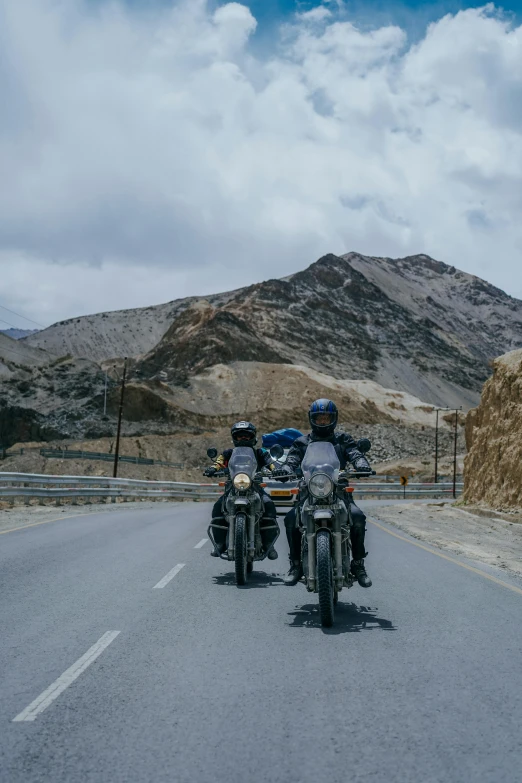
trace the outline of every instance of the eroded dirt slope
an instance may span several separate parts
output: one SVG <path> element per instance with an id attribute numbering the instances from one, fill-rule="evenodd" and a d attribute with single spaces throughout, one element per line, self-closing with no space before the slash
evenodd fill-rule
<path id="1" fill-rule="evenodd" d="M 522 350 L 516 350 L 498 358 L 494 363 L 493 375 L 485 384 L 479 406 L 468 415 L 466 430 L 468 453 L 465 463 L 465 486 L 464 497 L 467 502 L 499 509 L 522 509 Z"/>

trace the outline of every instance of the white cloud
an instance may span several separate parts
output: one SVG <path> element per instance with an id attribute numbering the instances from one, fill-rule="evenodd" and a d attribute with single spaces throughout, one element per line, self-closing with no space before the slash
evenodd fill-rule
<path id="1" fill-rule="evenodd" d="M 277 55 L 254 56 L 249 42 L 257 24 L 248 8 L 236 2 L 211 8 L 204 0 L 184 0 L 171 9 L 138 14 L 114 2 L 96 10 L 80 0 L 3 0 L 0 12 L 0 104 L 2 108 L 0 132 L 0 301 L 42 322 L 82 313 L 162 301 L 185 295 L 225 289 L 296 271 L 326 252 L 356 251 L 391 256 L 423 252 L 480 275 L 522 298 L 522 33 L 490 8 L 469 10 L 435 21 L 418 44 L 409 46 L 404 32 L 394 25 L 364 32 L 334 13 L 299 16 L 282 38 Z"/>
<path id="2" fill-rule="evenodd" d="M 303 22 L 314 23 L 322 22 L 326 19 L 331 18 L 332 12 L 324 6 L 317 6 L 312 9 L 305 12 L 301 12 L 296 14 L 298 20 Z"/>

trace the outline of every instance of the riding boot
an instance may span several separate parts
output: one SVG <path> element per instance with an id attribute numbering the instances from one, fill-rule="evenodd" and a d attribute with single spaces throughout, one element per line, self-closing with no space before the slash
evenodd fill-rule
<path id="1" fill-rule="evenodd" d="M 295 560 L 295 561 L 290 558 L 290 568 L 287 575 L 283 579 L 284 584 L 288 586 L 294 586 L 299 582 L 303 575 L 303 571 L 302 566 L 300 560 Z"/>
<path id="2" fill-rule="evenodd" d="M 359 560 L 352 560 L 351 567 L 351 572 L 356 578 L 360 586 L 366 588 L 370 587 L 373 584 L 367 573 L 365 567 L 364 562 L 364 558 Z"/>

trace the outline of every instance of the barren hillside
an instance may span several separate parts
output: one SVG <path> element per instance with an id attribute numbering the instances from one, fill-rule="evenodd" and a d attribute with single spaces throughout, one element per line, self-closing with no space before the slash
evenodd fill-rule
<path id="1" fill-rule="evenodd" d="M 45 351 L 41 349 L 22 342 L 9 336 L 0 331 L 0 378 L 5 378 L 11 376 L 18 368 L 41 366 L 47 363 L 54 358 Z"/>
<path id="2" fill-rule="evenodd" d="M 25 339 L 26 344 L 44 347 L 57 355 L 67 353 L 98 362 L 124 355 L 135 356 L 142 380 L 166 371 L 168 384 L 176 388 L 207 367 L 241 360 L 302 365 L 341 379 L 373 380 L 384 387 L 408 392 L 419 398 L 438 405 L 475 405 L 489 372 L 488 361 L 504 351 L 522 346 L 522 303 L 480 279 L 423 255 L 402 259 L 372 258 L 353 253 L 343 257 L 327 255 L 301 272 L 281 280 L 272 280 L 225 294 L 176 301 L 160 306 L 83 317 L 58 324 Z"/>
<path id="3" fill-rule="evenodd" d="M 144 456 L 200 465 L 207 447 L 212 441 L 228 443 L 229 424 L 244 416 L 253 419 L 261 433 L 284 426 L 294 426 L 304 431 L 308 428 L 307 410 L 312 399 L 323 396 L 335 398 L 340 410 L 340 425 L 356 437 L 369 436 L 373 442 L 372 457 L 375 462 L 422 458 L 415 471 L 431 471 L 435 416 L 431 406 L 406 393 L 385 389 L 372 381 L 349 381 L 336 379 L 305 367 L 274 363 L 236 362 L 208 368 L 191 377 L 185 386 L 173 387 L 161 381 L 131 381 L 126 388 L 123 427 L 124 442 L 132 455 Z M 104 374 L 98 365 L 84 360 L 65 359 L 44 367 L 18 373 L 4 384 L 5 393 L 0 404 L 0 442 L 5 446 L 32 441 L 50 441 L 56 445 L 80 443 L 88 450 L 111 451 L 114 441 L 119 394 L 118 374 L 113 372 L 109 379 L 107 417 L 103 416 Z M 44 459 L 33 456 L 32 463 L 27 456 L 3 464 L 4 470 L 33 468 L 53 472 L 54 459 L 47 467 Z M 441 418 L 441 453 L 450 451 L 451 423 Z"/>
<path id="4" fill-rule="evenodd" d="M 469 503 L 484 505 L 493 508 L 510 510 L 522 508 L 522 349 L 504 355 L 495 361 L 493 375 L 485 385 L 478 408 L 470 412 L 466 429 L 467 443 L 469 452 L 465 461 L 465 485 L 464 498 Z"/>

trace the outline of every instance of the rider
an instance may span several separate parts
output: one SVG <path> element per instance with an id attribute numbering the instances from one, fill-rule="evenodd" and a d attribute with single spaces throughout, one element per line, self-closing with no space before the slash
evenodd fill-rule
<path id="1" fill-rule="evenodd" d="M 336 405 L 329 399 L 319 399 L 312 403 L 308 414 L 312 432 L 295 440 L 287 456 L 286 462 L 282 469 L 287 474 L 293 474 L 300 466 L 310 442 L 327 441 L 333 444 L 340 460 L 341 469 L 345 469 L 347 462 L 351 463 L 357 471 L 370 471 L 371 467 L 362 452 L 358 450 L 356 441 L 347 433 L 334 431 L 338 420 L 338 411 Z M 366 572 L 364 561 L 366 554 L 364 545 L 366 517 L 354 502 L 352 492 L 344 499 L 350 509 L 352 524 L 350 533 L 353 558 L 350 569 L 362 587 L 370 587 L 372 583 Z M 290 569 L 283 582 L 289 586 L 296 585 L 303 575 L 300 555 L 301 543 L 301 536 L 297 525 L 295 506 L 285 515 L 285 524 L 290 552 Z"/>
<path id="2" fill-rule="evenodd" d="M 258 471 L 266 467 L 272 470 L 276 469 L 268 450 L 264 448 L 255 448 L 257 441 L 257 429 L 251 422 L 239 421 L 231 427 L 231 435 L 234 447 L 251 447 L 256 453 Z M 275 505 L 271 498 L 264 490 L 260 489 L 264 507 L 263 516 L 260 522 L 260 532 L 268 559 L 273 560 L 278 559 L 278 553 L 273 547 L 273 543 L 277 537 L 279 530 Z M 215 504 L 213 508 L 211 525 L 216 545 L 210 556 L 218 557 L 223 553 L 226 547 L 226 529 L 228 525 L 224 513 L 223 503 L 226 497 L 225 493 Z M 204 471 L 204 476 L 213 477 L 217 472 L 226 468 L 234 450 L 230 447 L 217 457 L 213 465 Z"/>

